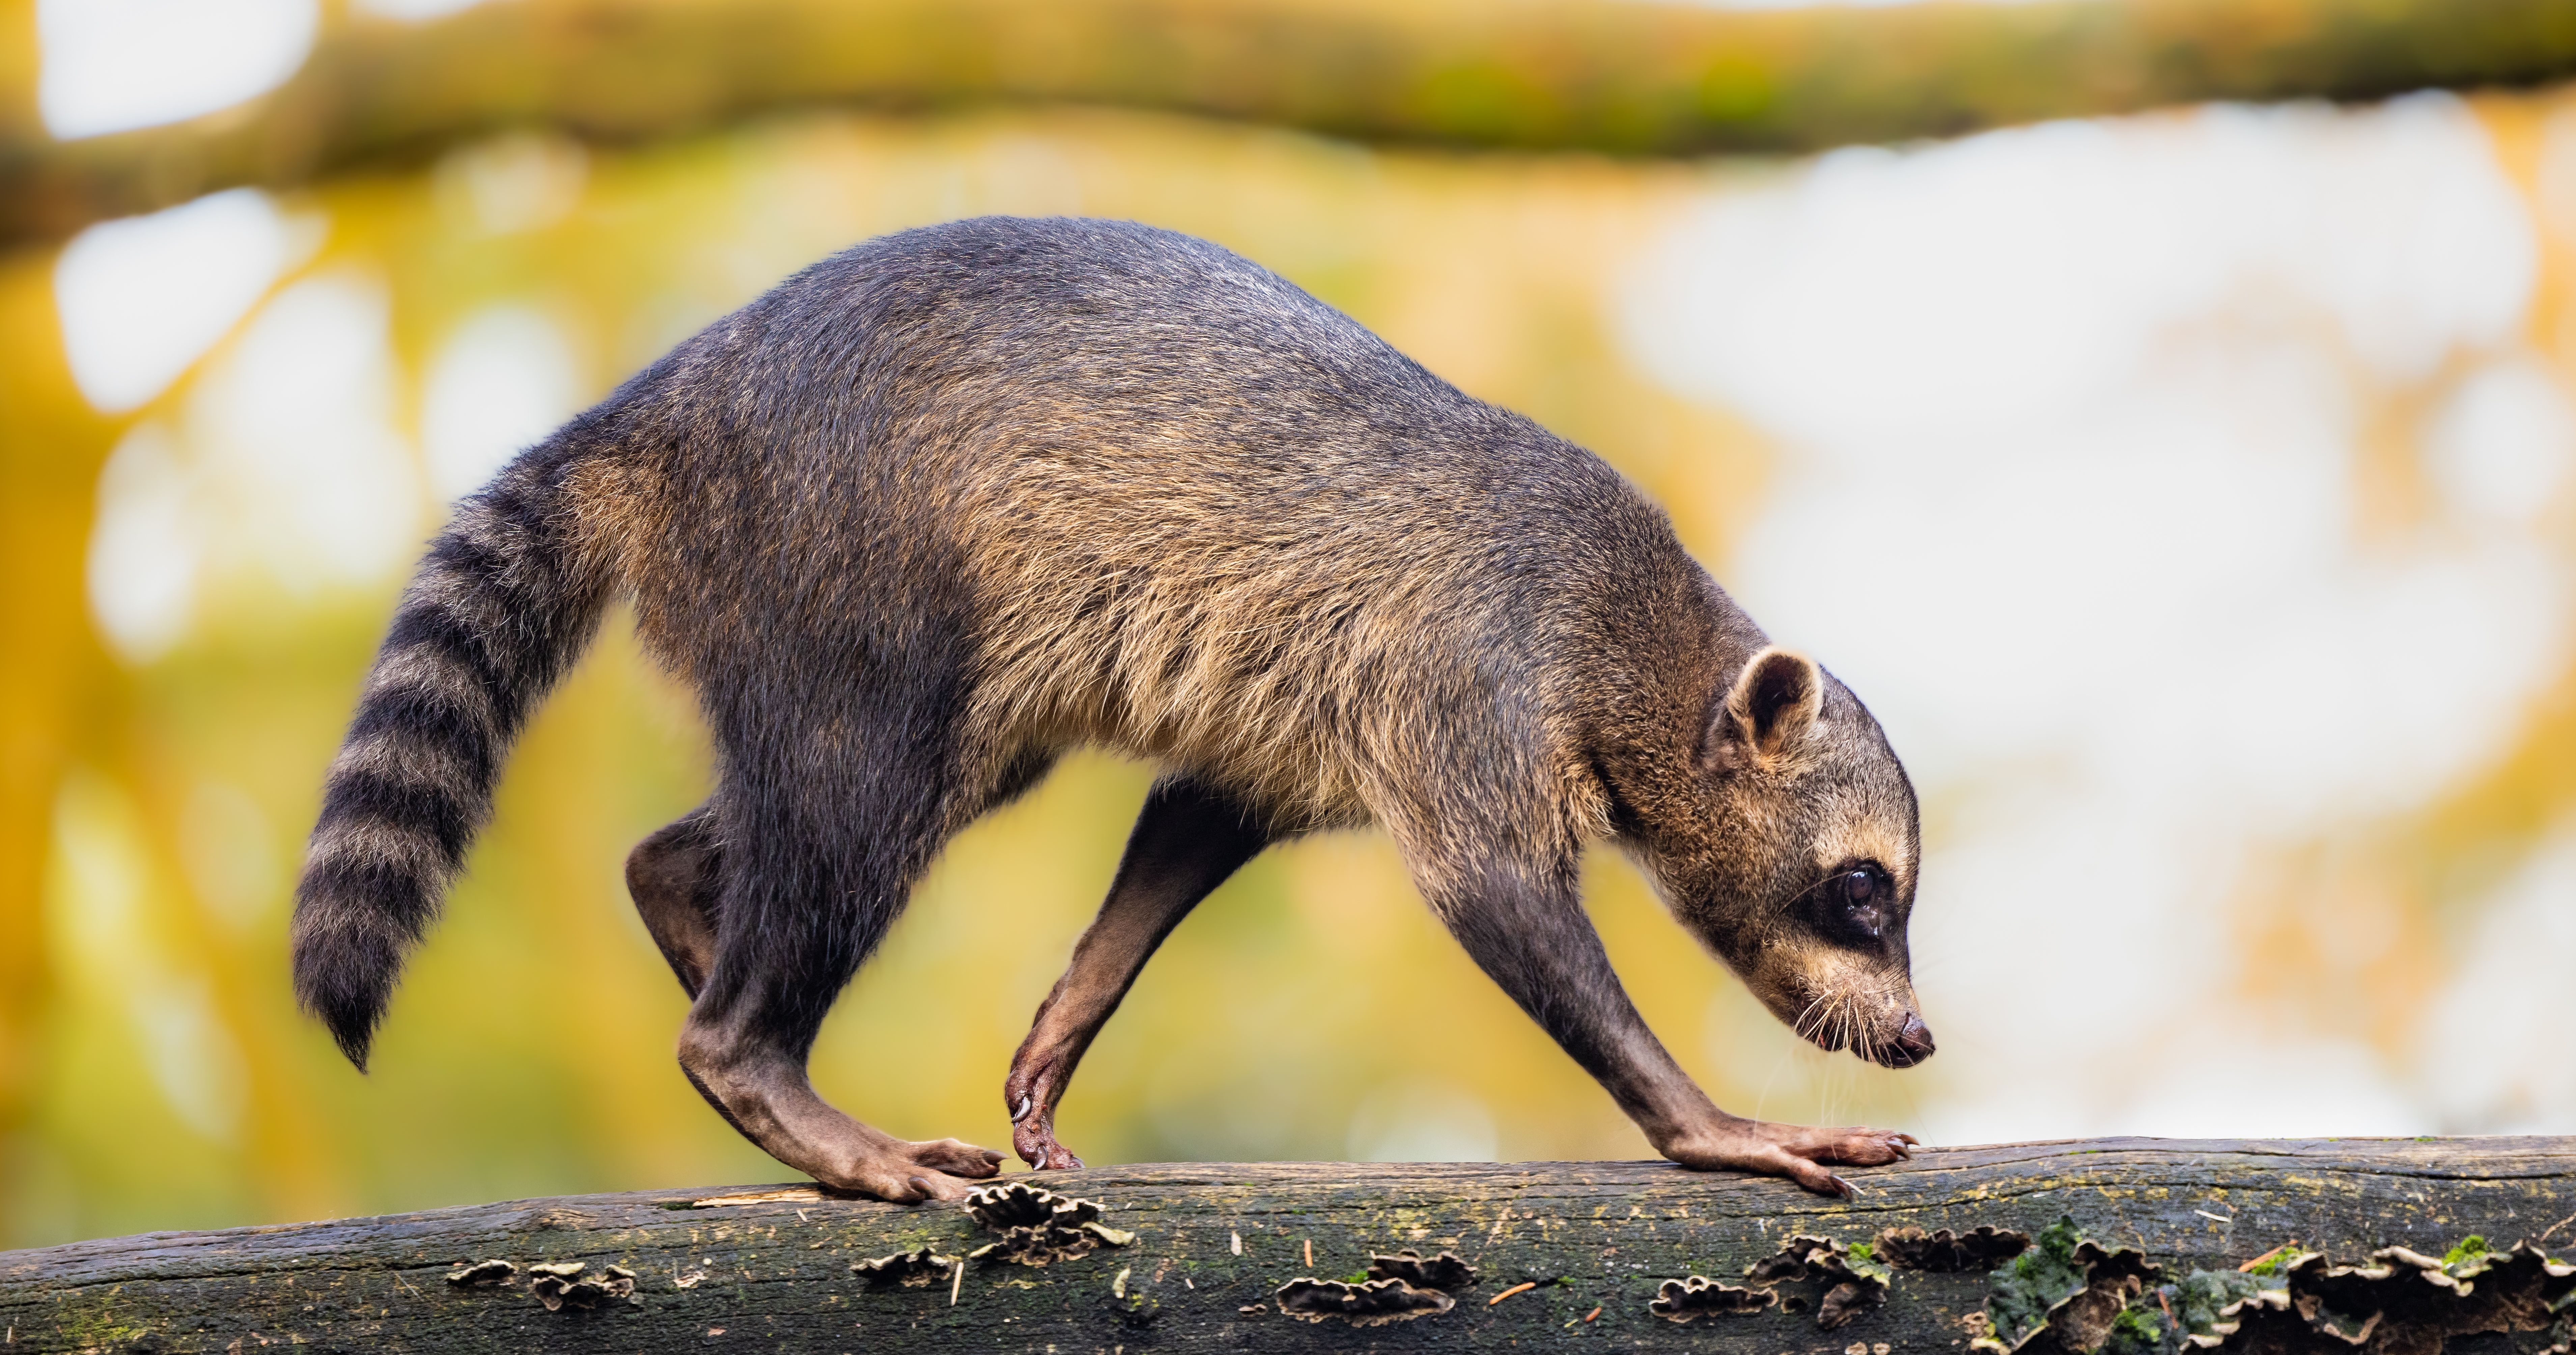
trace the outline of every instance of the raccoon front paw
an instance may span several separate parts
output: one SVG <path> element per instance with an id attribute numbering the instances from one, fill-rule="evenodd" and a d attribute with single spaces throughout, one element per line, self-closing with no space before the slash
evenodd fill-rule
<path id="1" fill-rule="evenodd" d="M 1078 1169 L 1084 1165 L 1080 1159 L 1062 1146 L 1055 1138 L 1049 1109 L 1037 1108 L 1016 1123 L 1013 1130 L 1014 1150 L 1035 1170 Z"/>
<path id="2" fill-rule="evenodd" d="M 902 1204 L 964 1199 L 974 1181 L 998 1175 L 1002 1154 L 953 1139 L 922 1142 L 889 1140 L 840 1169 L 813 1172 L 821 1183 L 835 1190 Z"/>
<path id="3" fill-rule="evenodd" d="M 1010 1145 L 1028 1165 L 1029 1172 L 1068 1172 L 1082 1167 L 1082 1160 L 1058 1141 L 1046 1126 L 1038 1126 L 1035 1131 L 1012 1131 Z"/>
<path id="4" fill-rule="evenodd" d="M 1785 1177 L 1811 1192 L 1851 1199 L 1859 1193 L 1851 1183 L 1828 1169 L 1828 1165 L 1875 1166 L 1909 1158 L 1916 1139 L 1905 1133 L 1858 1127 L 1820 1129 L 1767 1122 L 1739 1121 L 1709 1134 L 1663 1148 L 1665 1156 L 1694 1170 L 1728 1170 Z"/>
<path id="5" fill-rule="evenodd" d="M 1911 1158 L 1917 1140 L 1910 1134 L 1864 1127 L 1817 1128 L 1760 1122 L 1757 1129 L 1766 1140 L 1799 1157 L 1818 1162 L 1857 1166 L 1874 1166 Z"/>
<path id="6" fill-rule="evenodd" d="M 1005 1082 L 1005 1099 L 1012 1115 L 1014 1151 L 1035 1170 L 1078 1169 L 1085 1164 L 1057 1141 L 1051 1122 L 1063 1075 L 1055 1059 L 1022 1050 Z"/>

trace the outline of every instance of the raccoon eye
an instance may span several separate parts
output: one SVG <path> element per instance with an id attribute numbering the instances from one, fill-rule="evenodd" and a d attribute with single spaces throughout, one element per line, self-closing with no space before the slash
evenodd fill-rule
<path id="1" fill-rule="evenodd" d="M 1846 944 L 1867 947 L 1881 940 L 1889 891 L 1886 873 L 1874 866 L 1863 866 L 1843 871 L 1828 879 L 1819 893 L 1824 904 L 1818 922 L 1823 933 Z"/>

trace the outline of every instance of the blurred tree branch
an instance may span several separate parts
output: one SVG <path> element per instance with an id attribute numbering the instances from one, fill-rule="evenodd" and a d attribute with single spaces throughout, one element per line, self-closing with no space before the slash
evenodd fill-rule
<path id="1" fill-rule="evenodd" d="M 2529 83 L 2576 71 L 2576 7 L 2563 0 L 2049 0 L 2012 6 L 1942 1 L 1903 7 L 1736 11 L 1612 0 L 1433 0 L 1421 4 L 1305 0 L 498 0 L 425 25 L 335 13 L 300 74 L 262 99 L 187 123 L 60 144 L 46 135 L 35 112 L 33 64 L 23 48 L 0 64 L 0 241 L 28 243 L 235 184 L 287 185 L 358 166 L 421 156 L 448 142 L 509 126 L 552 126 L 595 141 L 664 138 L 779 109 L 825 103 L 919 110 L 988 101 L 1071 101 L 1188 112 L 1372 140 L 1652 155 L 1795 150 L 1955 134 L 1991 125 L 2214 99 L 2369 98 L 2423 87 Z M 32 49 L 32 4 L 12 4 L 22 40 Z"/>

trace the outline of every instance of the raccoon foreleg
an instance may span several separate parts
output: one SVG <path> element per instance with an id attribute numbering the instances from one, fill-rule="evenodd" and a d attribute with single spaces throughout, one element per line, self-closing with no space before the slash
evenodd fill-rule
<path id="1" fill-rule="evenodd" d="M 643 921 L 686 993 L 694 1000 L 715 960 L 717 909 L 722 890 L 721 855 L 712 800 L 649 836 L 631 852 L 626 868 L 627 886 Z"/>
<path id="2" fill-rule="evenodd" d="M 1561 868 L 1498 872 L 1415 867 L 1423 894 L 1477 964 L 1607 1090 L 1663 1156 L 1695 1170 L 1734 1170 L 1789 1177 L 1812 1192 L 1849 1196 L 1851 1187 L 1822 1164 L 1877 1165 L 1905 1156 L 1911 1137 L 1873 1129 L 1817 1130 L 1745 1120 L 1720 1110 L 1670 1056 L 1633 1006 L 1579 900 L 1570 862 Z"/>
<path id="3" fill-rule="evenodd" d="M 1055 1140 L 1052 1118 L 1079 1060 L 1155 950 L 1192 908 L 1271 841 L 1252 812 L 1182 776 L 1159 781 L 1147 797 L 1101 910 L 1076 946 L 1067 970 L 1038 1009 L 1032 1029 L 1016 1053 L 1005 1084 L 1005 1104 L 1014 1118 L 1014 1150 L 1035 1168 L 1076 1168 L 1083 1164 Z"/>

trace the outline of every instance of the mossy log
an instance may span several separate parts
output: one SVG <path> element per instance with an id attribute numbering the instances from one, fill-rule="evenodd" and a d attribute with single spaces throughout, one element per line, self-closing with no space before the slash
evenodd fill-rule
<path id="1" fill-rule="evenodd" d="M 2338 1355 L 2564 1354 L 2576 1336 L 2576 1269 L 2542 1256 L 2576 1242 L 2576 1138 L 2244 1142 L 2122 1139 L 1931 1151 L 1897 1167 L 1853 1173 L 1857 1199 L 1825 1200 L 1775 1180 L 1689 1173 L 1658 1163 L 1418 1165 L 1225 1164 L 1112 1167 L 1023 1179 L 973 1209 L 836 1200 L 793 1187 L 569 1197 L 338 1222 L 136 1236 L 0 1255 L 0 1315 L 7 1351 L 673 1351 L 685 1349 L 948 1352 L 1270 1351 L 1604 1346 L 1812 1355 L 2338 1351 Z"/>
<path id="2" fill-rule="evenodd" d="M 185 124 L 55 143 L 36 119 L 33 63 L 0 39 L 0 243 L 57 238 L 90 221 L 162 206 L 223 186 L 296 183 L 370 163 L 396 162 L 502 126 L 549 126 L 603 141 L 675 136 L 783 108 L 828 104 L 907 109 L 997 101 L 1068 101 L 1211 115 L 1370 140 L 1657 155 L 1796 150 L 1947 135 L 1985 126 L 2215 99 L 2371 98 L 2419 88 L 2532 83 L 2576 72 L 2576 5 L 2557 0 L 2095 0 L 1747 10 L 1626 0 L 1423 0 L 1403 5 L 1342 0 L 518 0 L 411 25 L 334 6 L 313 54 L 293 80 L 258 101 Z"/>

